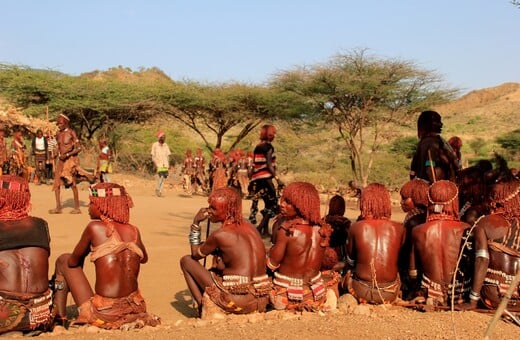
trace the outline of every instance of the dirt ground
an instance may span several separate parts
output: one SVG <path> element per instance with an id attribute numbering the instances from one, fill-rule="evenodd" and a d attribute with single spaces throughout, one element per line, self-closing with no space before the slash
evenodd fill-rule
<path id="1" fill-rule="evenodd" d="M 53 332 L 40 335 L 40 337 L 57 337 L 61 339 L 126 339 L 130 336 L 136 339 L 204 339 L 212 337 L 227 339 L 243 338 L 252 339 L 296 338 L 303 339 L 331 339 L 340 337 L 390 339 L 481 339 L 493 315 L 473 312 L 420 312 L 400 307 L 378 306 L 357 306 L 348 301 L 348 297 L 342 297 L 337 311 L 326 314 L 318 313 L 301 313 L 271 312 L 246 316 L 228 316 L 222 320 L 202 320 L 196 318 L 190 295 L 179 267 L 179 257 L 189 253 L 188 232 L 193 216 L 199 208 L 207 205 L 207 198 L 202 196 L 185 196 L 179 187 L 172 182 L 165 189 L 165 196 L 160 198 L 154 196 L 154 181 L 135 177 L 114 175 L 113 181 L 123 184 L 131 194 L 135 204 L 131 212 L 131 222 L 139 227 L 149 255 L 149 262 L 141 267 L 139 283 L 142 294 L 147 302 L 148 311 L 161 317 L 162 325 L 124 332 L 120 331 L 105 331 L 91 326 L 66 330 L 58 326 Z M 72 250 L 89 220 L 87 209 L 88 195 L 85 187 L 81 187 L 80 195 L 82 215 L 69 214 L 73 206 L 71 190 L 63 190 L 64 213 L 60 215 L 49 215 L 48 210 L 54 207 L 54 196 L 50 186 L 31 184 L 32 198 L 32 215 L 44 218 L 48 221 L 51 234 L 51 275 L 53 271 L 53 263 L 58 255 Z M 520 327 L 500 320 L 495 328 L 492 339 L 520 339 Z M 359 215 L 354 201 L 348 201 L 347 217 L 354 219 Z M 88 261 L 85 269 L 90 280 L 93 284 L 93 265 Z M 404 215 L 397 206 L 392 219 L 402 221 Z M 243 201 L 244 217 L 248 214 L 250 201 Z M 21 337 L 20 333 L 6 335 L 10 337 Z M 327 199 L 323 196 L 324 212 Z M 75 304 L 69 296 L 69 305 Z"/>

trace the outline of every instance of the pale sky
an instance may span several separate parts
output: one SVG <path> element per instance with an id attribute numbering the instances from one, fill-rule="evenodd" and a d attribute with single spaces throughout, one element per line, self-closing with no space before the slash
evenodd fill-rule
<path id="1" fill-rule="evenodd" d="M 499 85 L 506 82 L 520 82 L 520 8 L 513 6 L 509 0 L 437 0 L 433 1 L 407 0 L 354 1 L 342 0 L 89 0 L 1 0 L 0 5 L 0 62 L 54 70 L 73 75 L 120 66 L 128 67 L 135 71 L 141 68 L 157 67 L 173 79 L 217 83 L 234 81 L 261 84 L 269 80 L 274 73 L 295 67 L 327 62 L 335 55 L 357 48 L 366 48 L 372 54 L 385 58 L 397 58 L 414 62 L 422 68 L 436 71 L 444 77 L 446 85 L 461 88 L 463 92 Z"/>

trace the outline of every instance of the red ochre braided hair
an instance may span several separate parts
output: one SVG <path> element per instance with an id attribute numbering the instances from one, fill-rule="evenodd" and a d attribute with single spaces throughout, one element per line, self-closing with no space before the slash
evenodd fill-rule
<path id="1" fill-rule="evenodd" d="M 332 227 L 321 218 L 320 205 L 320 200 L 318 191 L 312 184 L 305 182 L 294 182 L 287 185 L 284 189 L 281 199 L 291 204 L 295 209 L 299 216 L 308 221 L 310 225 L 318 225 L 321 227 L 319 232 L 322 239 L 320 243 L 321 246 L 327 246 L 329 243 L 330 235 L 332 232 Z"/>
<path id="2" fill-rule="evenodd" d="M 90 187 L 89 193 L 90 202 L 96 206 L 101 214 L 103 219 L 109 219 L 121 223 L 129 223 L 130 210 L 133 206 L 133 202 L 131 198 L 124 187 L 115 183 L 109 183 L 103 182 Z"/>
<path id="3" fill-rule="evenodd" d="M 449 215 L 459 219 L 459 208 L 458 189 L 455 183 L 447 180 L 439 180 L 431 185 L 428 194 L 429 203 L 428 210 L 428 214 L 440 213 L 445 215 Z"/>
<path id="4" fill-rule="evenodd" d="M 242 210 L 242 202 L 241 197 L 238 191 L 234 188 L 228 187 L 223 188 L 219 188 L 212 192 L 207 201 L 210 202 L 223 199 L 225 201 L 226 217 L 228 221 L 236 223 L 237 225 L 241 225 L 243 223 Z"/>
<path id="5" fill-rule="evenodd" d="M 429 183 L 422 179 L 416 178 L 405 183 L 400 190 L 400 194 L 404 199 L 409 198 L 413 201 L 416 207 L 422 207 L 426 208 L 428 205 L 428 197 Z"/>
<path id="6" fill-rule="evenodd" d="M 496 183 L 493 187 L 491 191 L 491 204 L 494 209 L 501 207 L 506 218 L 520 217 L 520 181 L 518 180 L 509 181 Z"/>
<path id="7" fill-rule="evenodd" d="M 361 218 L 385 219 L 390 219 L 391 215 L 391 204 L 390 193 L 383 184 L 377 183 L 372 183 L 363 188 L 359 202 L 360 206 Z"/>
<path id="8" fill-rule="evenodd" d="M 30 202 L 31 196 L 28 182 L 21 177 L 12 175 L 0 175 L 0 220 L 20 220 L 29 216 L 28 214 L 31 209 L 31 205 Z"/>

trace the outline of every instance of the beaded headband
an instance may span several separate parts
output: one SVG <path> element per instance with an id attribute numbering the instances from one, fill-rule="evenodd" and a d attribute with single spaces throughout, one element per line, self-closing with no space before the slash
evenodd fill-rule
<path id="1" fill-rule="evenodd" d="M 427 193 L 428 200 L 434 207 L 434 212 L 437 213 L 442 213 L 443 209 L 443 207 L 447 205 L 452 203 L 458 196 L 458 189 L 455 185 L 456 191 L 453 197 L 450 199 L 444 202 L 437 202 L 433 201 L 430 195 L 430 192 Z"/>
<path id="2" fill-rule="evenodd" d="M 62 114 L 59 114 L 59 117 L 61 117 L 68 121 L 70 121 L 69 117 L 64 114 L 60 113 Z"/>
<path id="3" fill-rule="evenodd" d="M 89 189 L 89 195 L 93 197 L 101 197 L 118 196 L 122 196 L 121 189 L 119 188 L 110 188 L 106 189 L 102 188 L 97 189 L 92 187 L 90 188 Z"/>
<path id="4" fill-rule="evenodd" d="M 458 188 L 456 188 L 456 191 L 453 197 L 447 201 L 443 202 L 436 202 L 431 199 L 430 193 L 429 191 L 427 195 L 430 203 L 436 205 L 447 205 L 453 202 L 458 196 Z"/>
<path id="5" fill-rule="evenodd" d="M 11 190 L 16 191 L 20 191 L 21 189 L 21 183 L 17 182 L 1 181 L 0 183 L 1 183 L 0 187 L 3 189 Z"/>

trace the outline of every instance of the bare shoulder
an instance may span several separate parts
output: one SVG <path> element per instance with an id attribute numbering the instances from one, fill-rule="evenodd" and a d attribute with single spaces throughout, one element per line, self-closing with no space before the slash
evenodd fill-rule
<path id="1" fill-rule="evenodd" d="M 476 226 L 476 228 L 484 231 L 488 239 L 493 239 L 501 237 L 506 234 L 510 226 L 509 221 L 502 216 L 497 214 L 492 214 L 484 217 L 479 220 Z"/>

